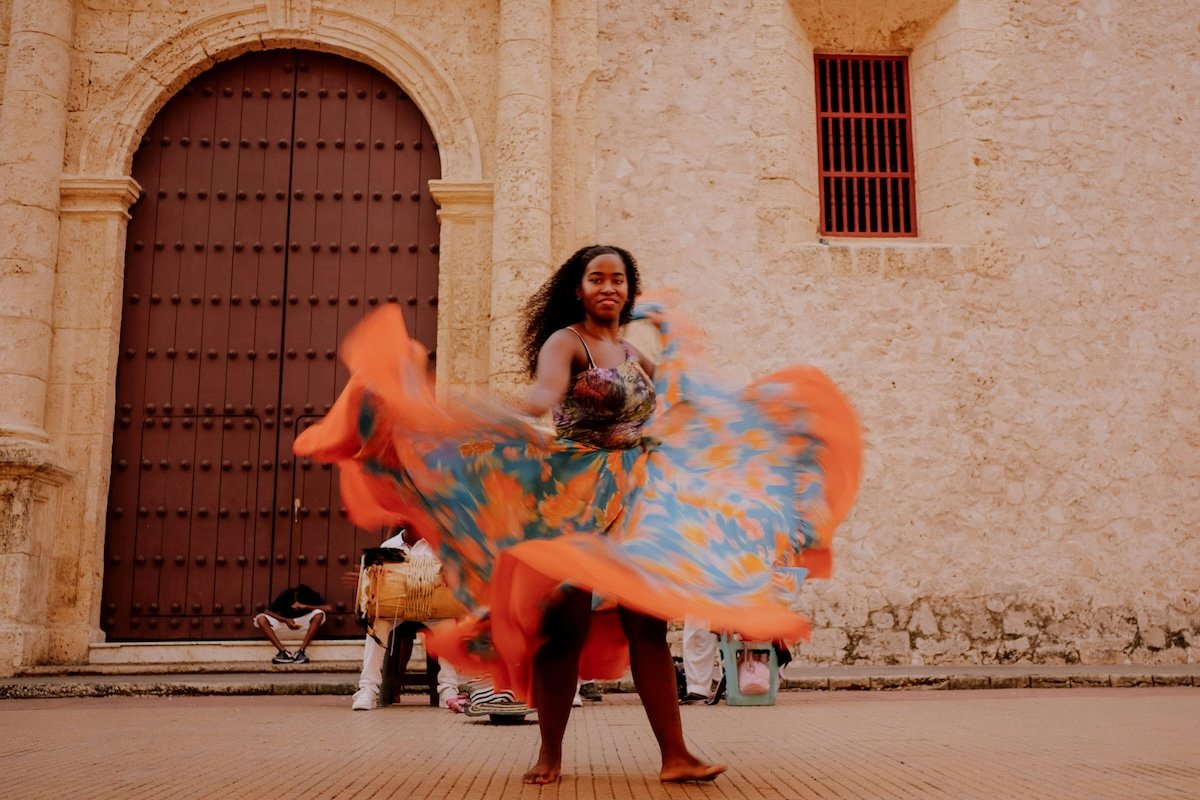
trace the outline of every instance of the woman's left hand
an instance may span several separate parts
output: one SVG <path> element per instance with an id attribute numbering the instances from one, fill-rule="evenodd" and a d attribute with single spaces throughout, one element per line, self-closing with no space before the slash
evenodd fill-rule
<path id="1" fill-rule="evenodd" d="M 632 311 L 631 318 L 634 320 L 644 320 L 648 321 L 661 331 L 665 324 L 665 308 L 661 303 L 654 301 L 647 301 L 636 304 Z"/>

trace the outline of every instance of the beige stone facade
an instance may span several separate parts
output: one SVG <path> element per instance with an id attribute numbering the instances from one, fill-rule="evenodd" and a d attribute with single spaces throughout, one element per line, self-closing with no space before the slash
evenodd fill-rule
<path id="1" fill-rule="evenodd" d="M 839 535 L 835 578 L 808 590 L 816 636 L 798 652 L 809 663 L 1194 662 L 1200 657 L 1200 286 L 1193 259 L 1200 221 L 1200 166 L 1193 99 L 1200 93 L 1200 35 L 1190 1 L 790 0 L 494 0 L 487 2 L 412 0 L 0 0 L 0 546 L 0 675 L 43 663 L 85 663 L 98 640 L 126 220 L 139 188 L 128 175 L 140 135 L 175 92 L 214 63 L 257 48 L 294 47 L 330 51 L 374 66 L 414 98 L 438 139 L 443 177 L 431 188 L 441 208 L 440 382 L 451 389 L 510 389 L 520 377 L 512 336 L 523 299 L 567 253 L 594 238 L 623 244 L 640 259 L 647 287 L 670 289 L 712 335 L 712 366 L 738 382 L 798 360 L 822 366 L 849 392 L 865 423 L 868 458 L 859 503 Z M 819 237 L 813 53 L 907 54 L 911 70 L 919 237 L 865 240 Z"/>

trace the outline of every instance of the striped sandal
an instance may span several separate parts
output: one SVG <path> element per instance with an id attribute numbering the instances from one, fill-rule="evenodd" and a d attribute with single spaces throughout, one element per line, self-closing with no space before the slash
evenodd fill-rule
<path id="1" fill-rule="evenodd" d="M 520 722 L 531 710 L 527 704 L 516 701 L 512 693 L 507 691 L 496 691 L 489 680 L 470 681 L 468 688 L 468 701 L 463 712 L 466 716 L 475 717 L 488 716 L 493 723 Z"/>

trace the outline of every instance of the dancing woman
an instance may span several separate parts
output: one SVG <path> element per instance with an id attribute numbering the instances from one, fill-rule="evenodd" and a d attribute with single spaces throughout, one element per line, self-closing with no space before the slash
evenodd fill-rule
<path id="1" fill-rule="evenodd" d="M 628 252 L 618 247 L 594 246 L 578 250 L 536 294 L 527 313 L 524 349 L 533 383 L 522 410 L 538 418 L 552 409 L 558 436 L 586 446 L 630 452 L 636 457 L 642 443 L 641 430 L 655 409 L 654 364 L 620 336 L 621 326 L 629 321 L 640 283 L 635 261 Z M 592 614 L 592 593 L 579 588 L 566 588 L 546 612 L 544 622 L 545 641 L 533 659 L 533 704 L 537 707 L 541 741 L 537 763 L 523 776 L 527 783 L 543 784 L 559 779 L 563 740 Z M 672 660 L 666 641 L 666 621 L 619 605 L 620 627 L 628 641 L 632 676 L 662 754 L 662 781 L 710 780 L 725 770 L 725 765 L 703 763 L 688 751 L 683 739 Z"/>
<path id="2" fill-rule="evenodd" d="M 552 409 L 558 436 L 549 436 L 510 411 L 467 401 L 436 402 L 421 377 L 399 313 L 381 312 L 367 319 L 347 340 L 343 354 L 353 377 L 327 418 L 299 437 L 296 452 L 339 463 L 342 496 L 356 524 L 372 527 L 403 515 L 437 545 L 448 582 L 475 612 L 465 620 L 434 626 L 426 646 L 468 673 L 489 672 L 497 684 L 537 706 L 542 740 L 537 761 L 524 777 L 528 783 L 550 783 L 560 775 L 562 743 L 577 677 L 617 678 L 629 667 L 661 750 L 663 781 L 711 780 L 726 768 L 696 759 L 683 742 L 665 622 L 688 614 L 749 639 L 797 639 L 808 635 L 807 621 L 789 608 L 805 574 L 827 575 L 832 531 L 848 512 L 857 486 L 861 448 L 855 414 L 828 378 L 815 369 L 799 367 L 773 374 L 737 391 L 702 376 L 678 321 L 668 312 L 649 313 L 665 338 L 658 368 L 618 334 L 632 316 L 639 287 L 636 263 L 621 247 L 595 246 L 576 251 L 534 296 L 527 317 L 523 351 L 534 381 L 521 410 L 536 417 Z"/>

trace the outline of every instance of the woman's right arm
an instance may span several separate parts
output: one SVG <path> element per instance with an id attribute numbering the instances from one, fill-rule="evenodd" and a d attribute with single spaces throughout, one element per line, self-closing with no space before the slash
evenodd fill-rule
<path id="1" fill-rule="evenodd" d="M 569 387 L 572 369 L 577 350 L 580 346 L 577 337 L 564 330 L 559 330 L 550 336 L 542 347 L 538 356 L 537 369 L 533 385 L 519 406 L 522 412 L 534 417 L 540 417 L 560 402 L 566 394 Z"/>

